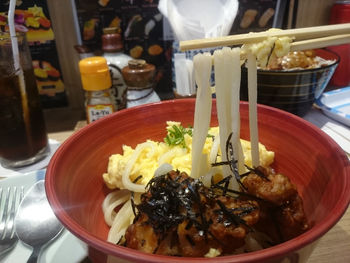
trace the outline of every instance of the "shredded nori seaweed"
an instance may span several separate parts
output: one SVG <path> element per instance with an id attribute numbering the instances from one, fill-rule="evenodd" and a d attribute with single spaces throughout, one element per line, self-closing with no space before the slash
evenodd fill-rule
<path id="1" fill-rule="evenodd" d="M 147 215 L 147 223 L 151 225 L 154 230 L 159 236 L 162 241 L 170 231 L 176 229 L 178 225 L 186 221 L 185 229 L 189 229 L 194 226 L 199 234 L 207 239 L 208 235 L 220 242 L 209 230 L 210 226 L 213 222 L 210 220 L 208 221 L 205 215 L 205 203 L 202 202 L 201 198 L 205 198 L 217 203 L 220 209 L 213 211 L 221 218 L 225 218 L 224 225 L 228 226 L 232 224 L 236 226 L 243 225 L 253 232 L 253 229 L 247 225 L 243 217 L 259 208 L 252 204 L 238 209 L 227 208 L 223 203 L 218 200 L 218 196 L 224 196 L 222 189 L 220 186 L 221 182 L 215 184 L 210 188 L 206 188 L 200 180 L 190 178 L 184 173 L 180 174 L 180 171 L 172 172 L 177 174 L 170 175 L 170 173 L 152 178 L 146 187 L 146 192 L 141 197 L 141 203 L 135 206 L 139 213 L 134 220 L 138 220 L 139 216 L 143 213 Z M 191 245 L 193 241 L 190 237 L 186 237 Z M 230 192 L 228 188 L 225 193 Z M 236 198 L 231 196 L 228 198 Z"/>

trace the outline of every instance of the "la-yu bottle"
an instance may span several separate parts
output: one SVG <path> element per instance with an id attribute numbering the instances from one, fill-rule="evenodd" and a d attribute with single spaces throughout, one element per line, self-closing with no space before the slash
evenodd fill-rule
<path id="1" fill-rule="evenodd" d="M 99 119 L 114 112 L 114 103 L 113 98 L 111 93 L 111 89 L 112 83 L 108 65 L 106 59 L 98 56 L 82 59 L 79 63 L 79 67 L 81 75 L 82 85 L 85 92 L 85 105 L 86 109 L 87 123 L 90 123 Z"/>

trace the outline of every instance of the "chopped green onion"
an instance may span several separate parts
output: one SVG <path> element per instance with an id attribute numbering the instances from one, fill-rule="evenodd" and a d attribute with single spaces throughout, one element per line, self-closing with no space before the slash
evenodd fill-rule
<path id="1" fill-rule="evenodd" d="M 179 125 L 180 126 L 174 125 L 169 129 L 168 128 L 168 133 L 166 137 L 164 139 L 165 143 L 166 143 L 170 146 L 180 145 L 181 146 L 184 148 L 188 148 L 187 147 L 185 140 L 185 134 L 192 136 L 192 129 L 191 127 L 185 128 L 183 126 Z"/>

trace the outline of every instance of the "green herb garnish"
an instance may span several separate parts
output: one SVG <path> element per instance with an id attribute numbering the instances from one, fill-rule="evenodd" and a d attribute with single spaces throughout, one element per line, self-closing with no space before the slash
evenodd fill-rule
<path id="1" fill-rule="evenodd" d="M 168 133 L 166 137 L 164 139 L 165 143 L 166 143 L 170 146 L 180 145 L 181 146 L 186 149 L 185 134 L 192 136 L 192 127 L 184 128 L 183 126 L 179 125 L 180 126 L 174 125 L 169 129 L 168 128 Z"/>

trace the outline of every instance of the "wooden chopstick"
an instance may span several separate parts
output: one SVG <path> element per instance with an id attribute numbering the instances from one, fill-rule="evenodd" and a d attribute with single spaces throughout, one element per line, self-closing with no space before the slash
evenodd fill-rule
<path id="1" fill-rule="evenodd" d="M 295 51 L 311 49 L 319 48 L 323 48 L 329 46 L 341 45 L 342 44 L 350 43 L 350 34 L 345 34 L 341 35 L 336 35 L 327 37 L 311 39 L 299 41 L 292 43 L 291 42 L 291 46 L 290 51 Z"/>
<path id="2" fill-rule="evenodd" d="M 201 39 L 182 41 L 179 43 L 181 51 L 184 51 L 194 49 L 199 49 L 224 46 L 240 45 L 250 43 L 258 42 L 263 40 L 269 37 L 280 37 L 287 36 L 295 39 L 296 40 L 304 40 L 311 39 L 320 38 L 338 35 L 350 34 L 350 23 L 345 23 L 343 24 L 339 24 L 322 26 L 301 28 L 295 29 L 280 30 L 276 31 L 267 31 L 255 33 L 242 34 L 226 36 L 225 37 Z"/>

